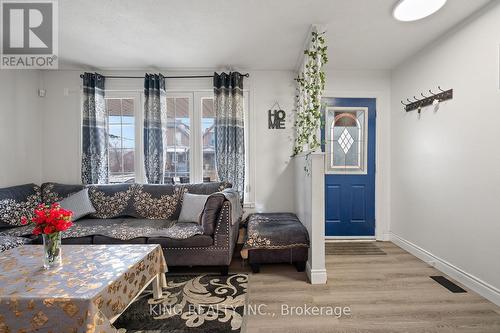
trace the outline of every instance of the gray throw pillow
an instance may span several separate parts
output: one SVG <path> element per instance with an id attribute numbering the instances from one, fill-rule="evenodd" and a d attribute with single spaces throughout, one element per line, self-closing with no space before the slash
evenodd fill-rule
<path id="1" fill-rule="evenodd" d="M 61 207 L 64 209 L 69 210 L 73 212 L 72 221 L 75 221 L 89 214 L 95 213 L 96 211 L 90 200 L 88 192 L 88 187 L 82 190 L 75 193 L 71 195 L 59 202 Z"/>
<path id="2" fill-rule="evenodd" d="M 178 222 L 191 222 L 200 223 L 200 216 L 203 211 L 204 207 L 209 195 L 204 195 L 185 193 L 183 197 L 182 207 L 179 218 L 178 217 Z"/>

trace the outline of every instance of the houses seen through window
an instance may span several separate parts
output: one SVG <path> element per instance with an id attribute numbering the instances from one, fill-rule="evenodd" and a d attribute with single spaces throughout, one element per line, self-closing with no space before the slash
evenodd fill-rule
<path id="1" fill-rule="evenodd" d="M 171 183 L 172 181 L 181 182 L 190 182 L 190 144 L 191 130 L 190 107 L 190 99 L 186 97 L 167 97 L 167 117 L 166 146 L 165 169 L 165 183 Z"/>
<path id="2" fill-rule="evenodd" d="M 106 107 L 108 115 L 109 155 L 109 183 L 115 183 L 134 182 L 135 178 L 135 126 L 134 103 L 134 99 L 126 98 L 106 98 Z"/>
<path id="3" fill-rule="evenodd" d="M 213 98 L 201 98 L 202 108 L 202 122 L 201 124 L 203 159 L 202 165 L 203 169 L 203 181 L 216 181 L 218 178 L 216 171 L 215 150 L 215 114 Z"/>

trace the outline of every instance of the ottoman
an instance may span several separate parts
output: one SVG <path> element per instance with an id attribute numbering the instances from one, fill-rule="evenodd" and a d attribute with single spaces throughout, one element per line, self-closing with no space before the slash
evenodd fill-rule
<path id="1" fill-rule="evenodd" d="M 247 232 L 241 253 L 242 259 L 247 259 L 254 273 L 258 273 L 260 269 L 260 264 L 275 263 L 290 263 L 295 265 L 298 271 L 304 271 L 306 263 L 308 259 L 309 237 L 307 230 L 294 213 L 257 213 L 250 215 L 247 219 Z"/>

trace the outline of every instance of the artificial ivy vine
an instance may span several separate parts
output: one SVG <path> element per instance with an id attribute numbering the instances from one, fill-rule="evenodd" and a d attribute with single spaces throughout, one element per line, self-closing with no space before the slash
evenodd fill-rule
<path id="1" fill-rule="evenodd" d="M 297 105 L 297 116 L 295 122 L 296 135 L 293 153 L 294 156 L 304 151 L 304 146 L 308 145 L 307 149 L 313 151 L 320 147 L 320 140 L 318 134 L 321 124 L 321 97 L 324 90 L 326 80 L 323 66 L 328 62 L 326 42 L 324 36 L 324 32 L 320 33 L 313 31 L 311 43 L 309 49 L 304 51 L 305 57 L 305 65 L 302 71 L 295 80 L 298 82 Z"/>

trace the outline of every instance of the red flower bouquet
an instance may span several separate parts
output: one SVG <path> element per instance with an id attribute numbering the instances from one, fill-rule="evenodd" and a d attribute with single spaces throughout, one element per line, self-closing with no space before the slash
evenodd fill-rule
<path id="1" fill-rule="evenodd" d="M 72 212 L 68 210 L 62 209 L 58 203 L 55 203 L 50 206 L 49 205 L 41 204 L 34 210 L 34 217 L 29 220 L 24 216 L 21 219 L 21 224 L 25 225 L 31 223 L 35 225 L 33 232 L 34 235 L 38 235 L 42 234 L 49 235 L 53 233 L 65 231 L 72 226 L 71 217 L 72 219 Z"/>
<path id="2" fill-rule="evenodd" d="M 71 211 L 61 208 L 57 202 L 51 205 L 40 204 L 34 211 L 34 216 L 30 220 L 24 216 L 21 219 L 21 224 L 26 225 L 30 223 L 35 225 L 33 232 L 34 235 L 42 235 L 44 248 L 44 266 L 46 269 L 62 264 L 61 249 L 61 233 L 73 225 L 71 221 L 72 215 Z"/>

